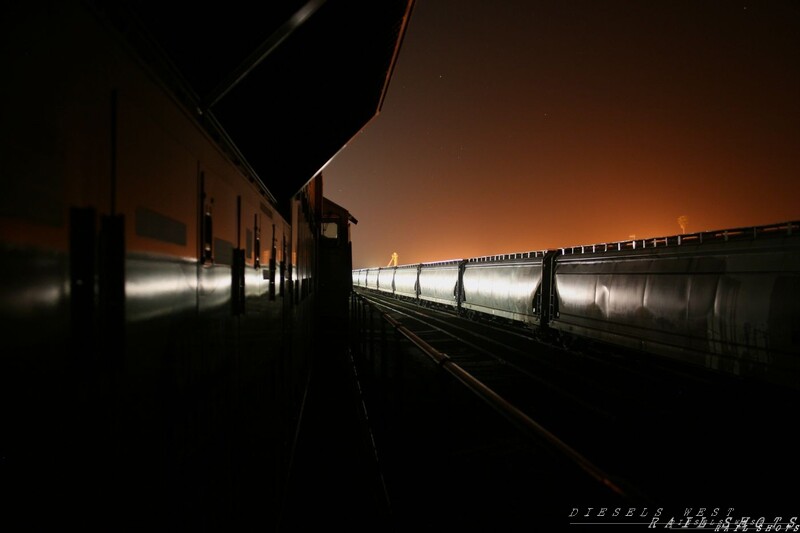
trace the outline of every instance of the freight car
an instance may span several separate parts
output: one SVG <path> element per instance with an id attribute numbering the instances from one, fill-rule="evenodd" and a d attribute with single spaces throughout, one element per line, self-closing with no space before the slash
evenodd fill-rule
<path id="1" fill-rule="evenodd" d="M 800 383 L 800 230 L 798 221 L 777 224 L 514 254 L 353 271 L 354 286 L 385 291 L 422 303 L 441 305 L 472 317 L 498 317 L 531 327 L 541 334 L 557 334 L 565 339 L 581 338 L 638 350 L 725 372 L 797 388 Z M 404 283 L 398 285 L 400 271 Z"/>
<path id="2" fill-rule="evenodd" d="M 0 484 L 4 497 L 3 523 L 12 530 L 57 530 L 68 524 L 82 530 L 271 529 L 279 516 L 312 353 L 320 264 L 350 279 L 348 233 L 319 249 L 323 202 L 320 168 L 379 110 L 412 2 L 327 3 L 218 6 L 211 10 L 181 9 L 148 2 L 78 2 L 17 3 L 7 6 L 1 51 L 4 79 L 0 92 L 0 297 L 2 421 Z M 320 86 L 332 57 L 348 77 L 344 88 Z M 351 54 L 355 42 L 364 53 Z"/>

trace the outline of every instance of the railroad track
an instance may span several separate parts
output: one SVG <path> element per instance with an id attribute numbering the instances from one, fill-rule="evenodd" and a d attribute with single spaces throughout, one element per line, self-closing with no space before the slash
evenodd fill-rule
<path id="1" fill-rule="evenodd" d="M 568 446 L 624 492 L 627 499 L 650 505 L 687 505 L 712 500 L 720 505 L 749 505 L 756 514 L 765 505 L 784 513 L 800 511 L 781 508 L 794 502 L 779 486 L 784 475 L 797 477 L 800 471 L 792 444 L 765 438 L 763 432 L 770 427 L 797 427 L 797 414 L 782 409 L 796 404 L 797 393 L 780 390 L 617 349 L 610 352 L 586 347 L 577 353 L 540 341 L 531 333 L 508 327 L 464 319 L 451 312 L 426 308 L 371 292 L 360 296 L 442 354 L 446 354 L 449 360 Z"/>

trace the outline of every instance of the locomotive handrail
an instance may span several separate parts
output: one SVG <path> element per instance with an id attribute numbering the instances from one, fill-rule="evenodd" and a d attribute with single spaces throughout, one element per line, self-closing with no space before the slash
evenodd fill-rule
<path id="1" fill-rule="evenodd" d="M 508 402 L 493 390 L 481 382 L 457 364 L 446 354 L 442 353 L 383 311 L 377 310 L 385 321 L 429 357 L 438 366 L 449 373 L 497 411 L 519 427 L 543 439 L 554 450 L 559 453 L 594 479 L 618 495 L 626 499 L 631 497 L 604 472 L 585 457 L 516 407 Z M 358 294 L 357 296 L 368 305 L 373 305 Z"/>

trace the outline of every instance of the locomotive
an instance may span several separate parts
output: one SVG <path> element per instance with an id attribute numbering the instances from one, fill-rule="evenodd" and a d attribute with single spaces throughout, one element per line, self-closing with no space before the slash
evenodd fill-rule
<path id="1" fill-rule="evenodd" d="M 77 1 L 9 6 L 0 56 L 5 70 L 0 117 L 0 325 L 4 347 L 0 365 L 3 429 L 0 483 L 6 496 L 3 522 L 18 530 L 40 530 L 70 524 L 83 530 L 233 529 L 278 523 L 314 349 L 320 266 L 342 272 L 348 285 L 350 268 L 346 209 L 326 212 L 320 168 L 379 111 L 413 2 L 316 2 L 187 9 L 155 3 Z M 320 86 L 333 59 L 348 83 Z M 342 221 L 341 237 L 320 242 L 323 224 Z"/>
<path id="2" fill-rule="evenodd" d="M 800 222 L 795 221 L 776 224 L 503 255 L 388 267 L 353 270 L 353 285 L 429 305 L 443 306 L 465 316 L 499 318 L 566 340 L 583 339 L 662 356 L 736 376 L 796 388 L 800 383 Z"/>

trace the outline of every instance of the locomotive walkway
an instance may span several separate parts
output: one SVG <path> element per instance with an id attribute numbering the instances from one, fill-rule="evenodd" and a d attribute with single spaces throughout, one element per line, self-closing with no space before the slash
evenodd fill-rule
<path id="1" fill-rule="evenodd" d="M 332 530 L 352 532 L 375 532 L 392 531 L 389 503 L 379 468 L 366 415 L 348 346 L 347 329 L 324 328 L 312 361 L 311 375 L 291 466 L 286 500 L 278 529 L 282 532 Z"/>

